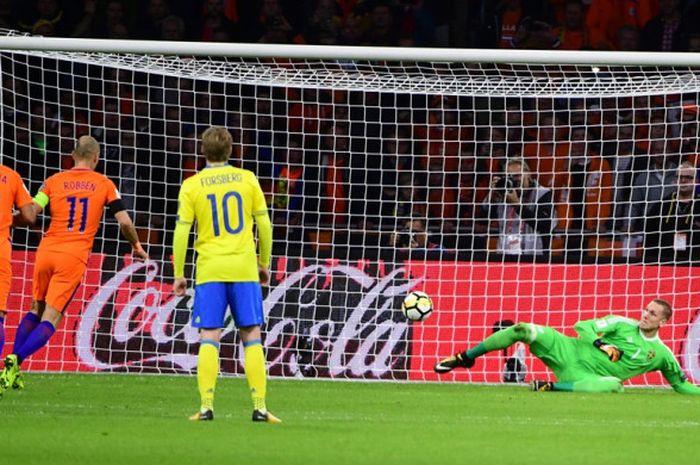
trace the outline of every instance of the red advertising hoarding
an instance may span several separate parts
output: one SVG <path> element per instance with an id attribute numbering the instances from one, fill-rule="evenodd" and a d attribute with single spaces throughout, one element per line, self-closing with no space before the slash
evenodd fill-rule
<path id="1" fill-rule="evenodd" d="M 515 322 L 530 322 L 550 326 L 571 336 L 576 335 L 572 328 L 577 321 L 613 314 L 639 319 L 641 310 L 651 299 L 659 297 L 669 300 L 675 309 L 671 324 L 661 328 L 660 336 L 674 352 L 688 374 L 700 383 L 697 336 L 700 332 L 700 320 L 697 312 L 700 307 L 700 268 L 629 265 L 589 265 L 527 264 L 407 262 L 410 277 L 421 277 L 425 280 L 417 287 L 432 295 L 435 309 L 429 320 L 422 324 L 414 324 L 411 351 L 410 380 L 438 380 L 431 367 L 441 358 L 475 345 L 493 332 L 493 325 L 500 320 L 509 319 Z M 457 370 L 439 379 L 478 382 L 500 382 L 504 357 L 499 352 L 485 356 L 472 370 Z M 530 376 L 545 377 L 550 373 L 542 363 L 528 355 L 527 360 Z M 656 373 L 633 379 L 631 383 L 664 384 L 662 377 Z"/>

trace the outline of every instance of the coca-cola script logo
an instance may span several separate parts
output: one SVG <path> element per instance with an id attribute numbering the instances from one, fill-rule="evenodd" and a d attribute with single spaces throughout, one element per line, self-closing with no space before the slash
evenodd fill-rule
<path id="1" fill-rule="evenodd" d="M 266 316 L 265 339 L 270 373 L 274 375 L 368 378 L 407 378 L 409 325 L 398 310 L 398 300 L 421 280 L 407 278 L 404 267 L 390 269 L 383 262 L 373 263 L 364 260 L 353 264 L 332 260 L 308 263 L 303 260 L 282 259 L 273 262 L 273 281 L 264 302 Z M 98 370 L 121 371 L 191 371 L 196 365 L 196 345 L 200 335 L 190 325 L 191 294 L 181 299 L 173 297 L 170 284 L 163 283 L 159 265 L 155 262 L 130 262 L 101 286 L 87 303 L 76 329 L 76 350 L 81 363 Z M 242 373 L 242 352 L 233 323 L 229 322 L 223 333 L 221 351 L 221 368 L 223 372 Z"/>
<path id="2" fill-rule="evenodd" d="M 693 380 L 700 381 L 700 311 L 695 316 L 695 320 L 688 328 L 686 343 L 684 344 L 682 356 L 684 366 Z"/>

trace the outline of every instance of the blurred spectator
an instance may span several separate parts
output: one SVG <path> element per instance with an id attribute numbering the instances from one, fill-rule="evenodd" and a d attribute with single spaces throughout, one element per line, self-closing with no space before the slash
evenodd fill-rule
<path id="1" fill-rule="evenodd" d="M 682 264 L 697 263 L 700 259 L 700 195 L 695 193 L 696 183 L 696 168 L 688 162 L 680 164 L 677 175 L 678 183 L 677 188 L 661 200 L 656 202 L 650 206 L 645 226 L 645 238 L 644 242 L 645 260 L 651 263 L 672 264 L 677 265 Z"/>
<path id="2" fill-rule="evenodd" d="M 124 33 L 123 29 L 126 29 L 126 35 L 129 35 L 126 24 L 127 20 L 124 8 L 124 3 L 120 0 L 108 0 L 105 5 L 100 15 L 94 24 L 93 33 L 95 37 L 106 38 L 115 38 L 114 35 L 121 35 Z"/>
<path id="3" fill-rule="evenodd" d="M 560 42 L 551 25 L 544 21 L 535 20 L 529 17 L 523 19 L 520 23 L 511 43 L 513 47 L 524 49 L 552 49 L 559 48 Z"/>
<path id="4" fill-rule="evenodd" d="M 268 43 L 288 43 L 292 42 L 293 34 L 293 28 L 292 23 L 282 3 L 282 0 L 262 0 L 257 16 L 251 22 L 242 25 L 242 30 L 243 40 L 248 41 Z"/>
<path id="5" fill-rule="evenodd" d="M 436 21 L 431 6 L 425 0 L 398 0 L 398 4 L 394 12 L 399 31 L 399 37 L 400 45 L 405 46 L 417 46 L 421 47 L 432 46 L 437 43 L 436 36 Z"/>
<path id="6" fill-rule="evenodd" d="M 370 44 L 374 46 L 397 46 L 399 43 L 399 33 L 398 26 L 395 22 L 395 16 L 392 7 L 392 3 L 388 0 L 377 0 L 369 15 L 370 22 L 367 33 Z"/>
<path id="7" fill-rule="evenodd" d="M 565 5 L 565 20 L 563 25 L 555 30 L 555 34 L 559 41 L 559 48 L 566 50 L 582 50 L 591 48 L 590 38 L 590 34 L 585 23 L 585 15 L 583 5 L 580 0 L 568 0 Z"/>
<path id="8" fill-rule="evenodd" d="M 598 232 L 609 231 L 612 214 L 614 191 L 613 185 L 614 179 L 610 163 L 593 150 L 588 139 L 589 133 L 586 127 L 579 126 L 571 129 L 571 139 L 582 142 L 574 145 L 582 146 L 583 150 L 572 150 L 569 154 L 568 160 L 567 181 L 565 185 L 566 193 L 562 199 L 568 207 L 567 217 L 569 229 L 576 231 L 584 230 Z M 570 249 L 576 251 L 576 234 L 571 234 L 572 241 Z"/>
<path id="9" fill-rule="evenodd" d="M 618 32 L 622 26 L 630 26 L 640 30 L 656 13 L 656 0 L 592 0 L 587 13 L 586 22 L 591 35 L 591 43 L 594 49 L 607 50 L 613 49 L 616 42 Z"/>
<path id="10" fill-rule="evenodd" d="M 481 25 L 482 29 L 477 37 L 477 46 L 487 48 L 509 48 L 526 44 L 523 40 L 528 33 L 524 23 L 527 22 L 533 34 L 529 39 L 531 40 L 535 38 L 534 26 L 551 25 L 554 21 L 552 8 L 548 2 L 533 0 L 503 0 L 498 2 L 485 2 L 483 16 L 485 20 Z M 520 38 L 516 38 L 519 32 Z M 517 45 L 519 39 L 521 44 Z"/>
<path id="11" fill-rule="evenodd" d="M 455 174 L 445 173 L 441 167 L 432 167 L 428 173 L 426 198 L 428 222 L 432 230 L 432 225 L 436 226 L 440 232 L 447 233 L 455 232 L 457 225 L 458 213 L 458 193 L 456 177 Z"/>
<path id="12" fill-rule="evenodd" d="M 226 35 L 230 41 L 234 41 L 234 32 L 237 32 L 236 24 L 227 17 L 224 13 L 225 9 L 224 0 L 206 0 L 204 3 L 204 13 L 197 37 L 198 40 L 205 41 L 215 41 L 223 35 Z"/>
<path id="13" fill-rule="evenodd" d="M 273 222 L 280 224 L 299 225 L 302 221 L 302 209 L 304 201 L 303 196 L 305 179 L 304 166 L 304 154 L 301 142 L 298 137 L 290 138 L 284 160 L 275 167 L 273 186 L 272 209 Z"/>
<path id="14" fill-rule="evenodd" d="M 615 45 L 616 45 L 615 49 L 619 51 L 638 51 L 640 48 L 640 37 L 639 30 L 635 26 L 629 25 L 624 25 L 619 28 L 617 32 Z"/>
<path id="15" fill-rule="evenodd" d="M 630 226 L 633 230 L 644 231 L 644 221 L 650 205 L 667 196 L 676 185 L 676 169 L 678 165 L 676 157 L 666 153 L 666 140 L 658 137 L 657 131 L 665 131 L 664 127 L 657 124 L 652 126 L 650 133 L 652 138 L 647 159 L 648 163 L 635 178 L 633 184 Z"/>
<path id="16" fill-rule="evenodd" d="M 169 15 L 161 21 L 161 39 L 169 41 L 181 41 L 185 40 L 185 24 L 182 18 L 174 15 Z"/>
<path id="17" fill-rule="evenodd" d="M 687 39 L 687 42 L 686 51 L 695 53 L 700 52 L 700 33 L 694 33 L 690 35 L 689 35 Z"/>
<path id="18" fill-rule="evenodd" d="M 342 10 L 339 4 L 334 0 L 316 0 L 314 9 L 306 24 L 303 32 L 304 42 L 314 44 L 336 44 L 339 40 L 340 31 L 342 20 Z"/>
<path id="19" fill-rule="evenodd" d="M 18 29 L 19 25 L 17 21 L 17 13 L 13 4 L 13 0 L 0 0 L 0 28 L 9 29 Z"/>
<path id="20" fill-rule="evenodd" d="M 413 218 L 405 221 L 401 228 L 391 234 L 389 241 L 390 245 L 399 249 L 422 250 L 435 250 L 440 249 L 440 245 L 432 241 L 427 231 L 425 221 L 419 218 Z"/>
<path id="21" fill-rule="evenodd" d="M 659 14 L 651 18 L 642 29 L 640 45 L 640 50 L 649 51 L 682 51 L 680 23 L 681 25 L 681 15 L 680 0 L 659 0 Z"/>
<path id="22" fill-rule="evenodd" d="M 170 8 L 166 0 L 148 0 L 147 6 L 145 11 L 141 10 L 136 23 L 132 31 L 134 38 L 152 40 L 163 38 L 163 23 L 166 18 L 170 16 Z"/>
<path id="23" fill-rule="evenodd" d="M 533 254 L 542 254 L 549 250 L 551 240 L 550 236 L 558 221 L 553 206 L 552 190 L 539 185 L 531 175 L 529 165 L 523 159 L 513 158 L 508 161 L 504 176 L 492 176 L 489 194 L 481 206 L 483 215 L 497 222 L 499 232 L 497 250 L 502 253 L 510 255 Z"/>
<path id="24" fill-rule="evenodd" d="M 349 167 L 350 147 L 347 124 L 338 122 L 329 128 L 327 134 L 322 137 L 322 144 L 320 158 L 320 189 L 321 209 L 323 222 L 333 224 L 347 224 L 349 211 L 349 185 L 350 179 Z"/>
<path id="25" fill-rule="evenodd" d="M 681 155 L 686 159 L 691 158 L 694 160 L 700 153 L 700 108 L 694 100 L 687 100 L 682 103 L 680 119 L 681 131 L 680 130 L 681 144 Z"/>

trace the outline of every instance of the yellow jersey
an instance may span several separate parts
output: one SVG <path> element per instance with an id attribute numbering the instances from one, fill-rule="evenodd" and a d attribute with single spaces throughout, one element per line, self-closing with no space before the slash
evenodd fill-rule
<path id="1" fill-rule="evenodd" d="M 184 227 L 188 234 L 191 223 L 196 222 L 196 233 L 195 250 L 197 254 L 196 267 L 196 284 L 211 282 L 259 282 L 258 264 L 269 267 L 271 244 L 271 229 L 264 194 L 254 173 L 226 164 L 211 164 L 182 183 L 178 198 L 179 202 L 176 232 Z M 184 275 L 184 256 L 188 240 L 184 240 L 184 251 L 176 240 L 174 247 L 175 277 Z M 253 230 L 253 221 L 258 222 L 261 255 L 258 261 Z"/>

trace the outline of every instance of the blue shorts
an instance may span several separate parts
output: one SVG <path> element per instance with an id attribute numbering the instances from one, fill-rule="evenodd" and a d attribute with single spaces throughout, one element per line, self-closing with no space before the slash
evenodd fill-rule
<path id="1" fill-rule="evenodd" d="M 197 328 L 212 329 L 225 327 L 226 308 L 230 307 L 233 319 L 237 327 L 261 326 L 264 322 L 262 302 L 262 290 L 259 282 L 209 282 L 195 286 L 195 292 L 192 319 L 192 326 Z"/>

